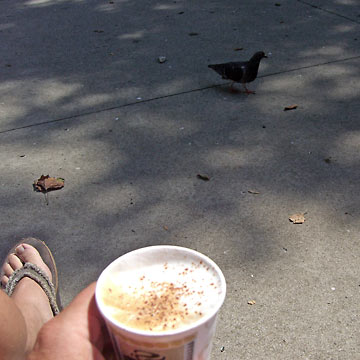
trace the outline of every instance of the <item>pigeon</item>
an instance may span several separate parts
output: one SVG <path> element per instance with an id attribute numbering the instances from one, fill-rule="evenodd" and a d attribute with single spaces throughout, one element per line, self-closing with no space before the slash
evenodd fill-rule
<path id="1" fill-rule="evenodd" d="M 232 90 L 234 82 L 240 82 L 244 86 L 246 94 L 255 94 L 255 91 L 247 90 L 246 84 L 255 80 L 257 76 L 258 72 L 259 65 L 262 58 L 268 58 L 263 51 L 259 51 L 254 54 L 249 61 L 241 62 L 231 62 L 220 64 L 212 64 L 207 66 L 212 69 L 222 76 L 223 79 L 228 79 L 234 81 L 230 86 Z"/>

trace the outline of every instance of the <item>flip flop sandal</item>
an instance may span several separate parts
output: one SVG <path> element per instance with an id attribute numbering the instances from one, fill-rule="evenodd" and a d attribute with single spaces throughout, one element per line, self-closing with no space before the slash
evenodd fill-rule
<path id="1" fill-rule="evenodd" d="M 42 259 L 51 271 L 53 282 L 53 284 L 43 270 L 34 264 L 27 262 L 23 266 L 12 273 L 4 290 L 10 296 L 11 296 L 16 286 L 23 277 L 28 277 L 35 281 L 43 290 L 47 296 L 54 316 L 60 312 L 61 308 L 61 302 L 58 287 L 58 274 L 54 258 L 50 250 L 43 241 L 35 238 L 26 238 L 12 247 L 12 248 L 6 257 L 5 262 L 9 255 L 15 253 L 15 249 L 22 244 L 27 244 L 33 246 L 39 253 Z M 2 269 L 0 277 L 4 276 Z"/>

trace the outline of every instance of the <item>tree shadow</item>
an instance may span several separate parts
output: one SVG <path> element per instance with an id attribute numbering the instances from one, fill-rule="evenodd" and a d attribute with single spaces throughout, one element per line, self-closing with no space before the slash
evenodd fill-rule
<path id="1" fill-rule="evenodd" d="M 210 1 L 193 4 L 178 1 L 159 4 L 144 1 L 88 2 L 60 1 L 2 1 L 5 10 L 0 17 L 0 29 L 7 45 L 1 52 L 0 109 L 4 115 L 0 122 L 3 169 L 1 179 L 7 191 L 1 195 L 2 225 L 4 239 L 14 239 L 21 235 L 36 235 L 49 242 L 57 258 L 68 301 L 84 284 L 94 279 L 107 264 L 116 257 L 137 247 L 155 244 L 175 244 L 195 248 L 208 254 L 229 271 L 240 264 L 265 264 L 277 261 L 280 249 L 290 241 L 283 235 L 289 233 L 288 215 L 292 211 L 332 213 L 338 202 L 342 212 L 349 203 L 354 208 L 354 195 L 342 190 L 349 187 L 355 192 L 359 174 L 357 148 L 359 126 L 357 122 L 359 83 L 358 59 L 303 69 L 299 69 L 359 55 L 356 45 L 359 29 L 344 19 L 297 2 L 278 7 L 261 0 L 235 6 L 232 1 Z M 206 67 L 209 62 L 246 59 L 259 48 L 273 54 L 260 68 L 260 76 L 254 83 L 257 95 L 233 94 L 226 85 L 218 86 L 218 78 Z M 47 207 L 39 195 L 31 192 L 31 183 L 43 173 L 65 177 L 64 190 L 52 193 Z M 209 174 L 211 180 L 205 183 L 195 177 L 200 171 Z M 283 112 L 283 106 L 299 102 L 298 110 Z M 74 264 L 78 264 L 82 263 L 76 274 L 78 281 L 74 285 Z M 332 221 L 342 227 L 344 219 L 333 216 Z M 297 229 L 291 239 L 301 239 L 304 235 Z M 157 60 L 159 56 L 167 56 L 167 61 L 161 65 Z M 248 193 L 250 189 L 259 190 L 259 196 Z M 3 242 L 1 252 L 6 251 L 9 242 Z M 234 52 L 241 45 L 245 50 Z M 300 68 L 291 72 L 280 72 Z"/>

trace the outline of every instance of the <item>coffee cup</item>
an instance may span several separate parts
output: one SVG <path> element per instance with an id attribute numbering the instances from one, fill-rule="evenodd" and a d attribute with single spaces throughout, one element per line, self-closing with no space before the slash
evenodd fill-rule
<path id="1" fill-rule="evenodd" d="M 120 257 L 107 266 L 99 277 L 96 288 L 96 301 L 99 309 L 105 320 L 113 344 L 115 356 L 119 360 L 210 360 L 212 338 L 215 331 L 217 314 L 225 298 L 226 290 L 226 284 L 225 279 L 219 267 L 210 259 L 201 253 L 187 248 L 165 245 L 167 246 L 152 246 L 135 250 Z"/>

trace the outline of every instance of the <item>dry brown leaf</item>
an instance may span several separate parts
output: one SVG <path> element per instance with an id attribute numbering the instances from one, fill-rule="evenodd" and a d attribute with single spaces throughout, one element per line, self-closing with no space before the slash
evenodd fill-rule
<path id="1" fill-rule="evenodd" d="M 248 190 L 248 193 L 253 194 L 259 194 L 261 193 L 255 190 Z"/>
<path id="2" fill-rule="evenodd" d="M 292 104 L 294 105 L 286 106 L 284 109 L 284 111 L 294 110 L 299 106 L 296 104 Z"/>
<path id="3" fill-rule="evenodd" d="M 169 230 L 167 226 L 165 224 L 163 227 L 164 230 L 168 231 Z"/>
<path id="4" fill-rule="evenodd" d="M 256 303 L 256 301 L 254 300 L 250 300 L 246 303 L 248 303 L 248 305 L 255 305 Z"/>
<path id="5" fill-rule="evenodd" d="M 198 178 L 204 181 L 209 181 L 210 179 L 211 178 L 207 175 L 203 174 L 197 174 L 197 178 Z"/>
<path id="6" fill-rule="evenodd" d="M 305 222 L 305 213 L 296 213 L 298 214 L 294 214 L 289 217 L 289 220 L 295 224 L 301 224 Z"/>
<path id="7" fill-rule="evenodd" d="M 66 181 L 62 178 L 57 178 L 51 177 L 48 175 L 42 175 L 39 179 L 34 182 L 34 189 L 37 191 L 42 192 L 46 192 L 60 189 L 65 186 L 64 185 L 64 181 Z"/>

